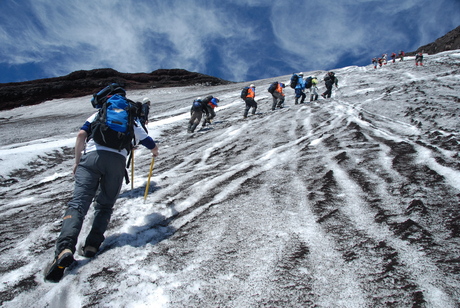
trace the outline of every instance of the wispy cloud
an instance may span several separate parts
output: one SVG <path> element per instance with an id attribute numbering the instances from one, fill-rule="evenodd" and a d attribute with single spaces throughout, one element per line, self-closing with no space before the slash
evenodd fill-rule
<path id="1" fill-rule="evenodd" d="M 399 1 L 391 0 L 384 2 L 372 0 L 308 1 L 290 4 L 279 1 L 245 0 L 217 1 L 195 0 L 156 1 L 138 0 L 78 0 L 74 1 L 54 0 L 38 0 L 34 1 L 1 1 L 0 6 L 0 64 L 13 65 L 36 63 L 48 77 L 66 74 L 74 70 L 110 67 L 123 72 L 146 72 L 161 68 L 181 68 L 217 75 L 222 78 L 233 80 L 243 80 L 272 77 L 265 74 L 284 73 L 298 67 L 303 70 L 339 66 L 342 58 L 349 57 L 358 62 L 364 58 L 371 57 L 377 52 L 393 49 L 413 49 L 438 37 L 460 24 L 460 3 L 456 0 L 445 0 L 422 2 L 413 0 Z"/>
<path id="2" fill-rule="evenodd" d="M 355 57 L 358 63 L 360 57 L 370 58 L 380 52 L 396 51 L 400 49 L 411 50 L 416 49 L 424 38 L 429 37 L 433 40 L 433 34 L 436 38 L 446 33 L 446 29 L 452 29 L 460 23 L 460 16 L 456 13 L 450 12 L 446 5 L 452 4 L 460 10 L 460 3 L 455 4 L 451 1 L 422 2 L 413 0 L 403 1 L 347 0 L 338 2 L 326 1 L 319 1 L 302 5 L 287 6 L 282 3 L 277 4 L 273 7 L 271 19 L 278 44 L 284 49 L 289 50 L 297 55 L 298 59 L 290 60 L 291 62 L 300 61 L 307 67 L 326 67 L 337 64 L 340 59 L 346 57 Z M 436 34 L 431 30 L 438 25 L 442 25 L 443 30 Z M 429 26 L 425 24 L 430 19 Z"/>
<path id="3" fill-rule="evenodd" d="M 234 37 L 243 37 L 252 31 L 249 27 L 240 27 L 235 18 L 227 13 L 224 7 L 216 7 L 205 1 L 198 1 L 194 3 L 187 1 L 166 2 L 162 1 L 58 1 L 35 1 L 23 12 L 9 16 L 3 11 L 4 23 L 16 25 L 15 27 L 1 33 L 4 43 L 0 49 L 4 62 L 11 64 L 21 64 L 27 62 L 44 62 L 44 68 L 53 74 L 59 74 L 65 71 L 109 66 L 122 71 L 132 72 L 153 70 L 159 67 L 178 67 L 202 71 L 206 70 L 207 56 L 211 48 L 220 50 L 235 49 L 239 47 L 225 44 L 226 40 L 230 40 Z M 13 5 L 8 8 L 15 12 L 20 8 Z M 223 44 L 217 47 L 213 42 L 219 39 Z M 60 61 L 56 63 L 53 58 L 60 53 Z"/>

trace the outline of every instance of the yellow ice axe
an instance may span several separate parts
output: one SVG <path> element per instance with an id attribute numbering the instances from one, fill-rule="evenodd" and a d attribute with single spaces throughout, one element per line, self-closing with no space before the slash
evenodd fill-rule
<path id="1" fill-rule="evenodd" d="M 131 158 L 131 190 L 133 190 L 134 186 L 134 149 L 132 149 Z"/>
<path id="2" fill-rule="evenodd" d="M 151 177 L 154 166 L 155 159 L 153 158 L 155 157 L 152 157 L 152 161 L 151 161 L 149 174 L 147 183 L 144 195 L 144 201 L 146 200 L 148 193 L 150 182 Z"/>

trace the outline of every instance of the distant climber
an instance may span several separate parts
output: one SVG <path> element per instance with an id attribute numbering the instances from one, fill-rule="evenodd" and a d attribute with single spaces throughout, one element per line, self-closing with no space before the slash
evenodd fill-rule
<path id="1" fill-rule="evenodd" d="M 273 101 L 272 106 L 272 110 L 274 110 L 278 107 L 279 108 L 283 108 L 283 106 L 285 99 L 285 93 L 284 95 L 283 90 L 285 87 L 285 83 L 275 82 L 270 85 L 269 90 L 269 91 L 272 95 Z"/>
<path id="2" fill-rule="evenodd" d="M 300 104 L 304 103 L 305 97 L 306 99 L 306 95 L 304 92 L 306 85 L 305 81 L 303 78 L 304 74 L 303 73 L 299 73 L 298 76 L 297 84 L 295 87 L 295 104 L 299 104 L 299 98 L 301 98 L 300 103 Z"/>
<path id="3" fill-rule="evenodd" d="M 310 91 L 310 102 L 319 100 L 318 99 L 318 90 L 317 86 L 318 82 L 317 77 L 313 76 L 311 81 L 312 85 Z"/>
<path id="4" fill-rule="evenodd" d="M 256 88 L 254 84 L 251 84 L 249 87 L 245 87 L 242 92 L 241 97 L 245 102 L 246 105 L 243 117 L 247 118 L 250 109 L 252 108 L 252 114 L 255 115 L 257 108 L 257 103 L 255 100 L 255 90 Z"/>
<path id="5" fill-rule="evenodd" d="M 415 58 L 415 63 L 417 67 L 420 63 L 420 66 L 423 66 L 423 55 L 421 52 L 417 54 Z"/>
<path id="6" fill-rule="evenodd" d="M 330 98 L 332 94 L 332 89 L 333 85 L 335 85 L 337 89 L 338 85 L 338 80 L 336 76 L 335 78 L 335 73 L 333 72 L 329 72 L 325 75 L 324 79 L 326 87 L 326 90 L 322 95 L 323 98 Z"/>
<path id="7" fill-rule="evenodd" d="M 191 117 L 189 121 L 188 130 L 189 133 L 193 133 L 201 121 L 201 119 L 204 113 L 207 117 L 208 115 L 208 111 L 207 107 L 203 102 L 201 98 L 199 97 L 193 101 L 192 106 L 190 111 L 191 113 Z"/>
<path id="8" fill-rule="evenodd" d="M 383 54 L 382 57 L 382 61 L 385 66 L 387 63 L 387 54 Z"/>
<path id="9" fill-rule="evenodd" d="M 140 122 L 145 131 L 148 132 L 147 126 L 149 121 L 148 120 L 150 108 L 151 103 L 149 98 L 147 97 L 146 96 L 143 100 L 141 107 L 139 119 Z"/>
<path id="10" fill-rule="evenodd" d="M 212 119 L 214 119 L 216 115 L 215 111 L 214 110 L 217 106 L 218 108 L 219 99 L 210 95 L 209 95 L 202 100 L 202 104 L 207 108 L 206 116 L 203 121 L 202 126 L 203 129 L 207 124 L 211 124 Z"/>
<path id="11" fill-rule="evenodd" d="M 391 54 L 392 62 L 395 63 L 395 60 L 397 56 L 396 53 L 392 52 L 394 53 Z"/>

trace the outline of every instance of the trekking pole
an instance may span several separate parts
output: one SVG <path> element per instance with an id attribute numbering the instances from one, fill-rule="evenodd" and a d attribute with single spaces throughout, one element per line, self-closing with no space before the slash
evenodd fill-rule
<path id="1" fill-rule="evenodd" d="M 147 198 L 150 182 L 152 173 L 154 166 L 154 161 L 155 163 L 154 157 L 152 157 L 152 161 L 151 162 L 149 174 L 147 183 L 144 195 L 144 203 L 146 199 Z"/>
<path id="2" fill-rule="evenodd" d="M 134 186 L 134 149 L 132 149 L 131 156 L 131 190 L 133 190 Z"/>

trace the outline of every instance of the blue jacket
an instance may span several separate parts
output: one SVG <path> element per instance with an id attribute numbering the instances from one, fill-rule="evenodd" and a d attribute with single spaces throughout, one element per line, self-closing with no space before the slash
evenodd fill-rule
<path id="1" fill-rule="evenodd" d="M 295 88 L 295 89 L 299 89 L 304 90 L 306 86 L 306 83 L 304 79 L 302 79 L 304 78 L 299 76 L 296 87 Z"/>

